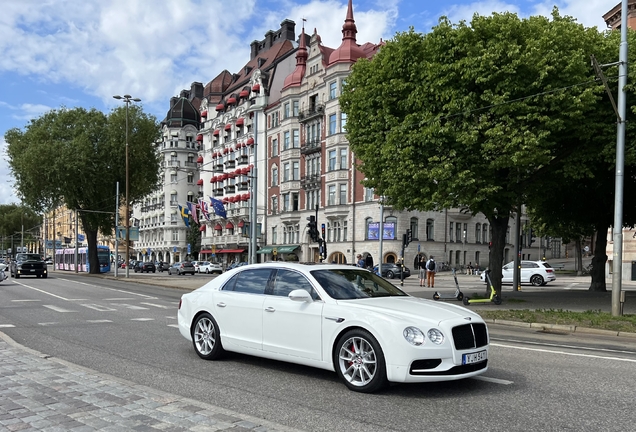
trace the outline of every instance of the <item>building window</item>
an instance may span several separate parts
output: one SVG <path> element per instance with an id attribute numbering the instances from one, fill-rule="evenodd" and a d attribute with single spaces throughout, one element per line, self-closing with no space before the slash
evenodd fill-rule
<path id="1" fill-rule="evenodd" d="M 336 186 L 334 185 L 329 185 L 328 190 L 328 205 L 335 205 L 336 203 Z"/>
<path id="2" fill-rule="evenodd" d="M 336 134 L 337 130 L 336 114 L 330 114 L 329 117 L 329 135 L 333 135 Z"/>
<path id="3" fill-rule="evenodd" d="M 345 133 L 346 131 L 346 127 L 347 117 L 346 113 L 342 112 L 341 115 L 341 123 L 340 128 L 341 126 L 341 132 Z"/>
<path id="4" fill-rule="evenodd" d="M 347 184 L 340 184 L 339 187 L 339 204 L 344 206 L 347 202 Z"/>
<path id="5" fill-rule="evenodd" d="M 277 227 L 275 226 L 273 227 L 272 228 L 271 236 L 272 238 L 272 244 L 277 244 Z"/>
<path id="6" fill-rule="evenodd" d="M 272 123 L 271 127 L 274 128 L 279 126 L 279 113 L 280 112 L 276 111 L 272 113 L 271 119 Z"/>
<path id="7" fill-rule="evenodd" d="M 462 228 L 461 223 L 456 223 L 455 226 L 455 236 L 456 242 L 462 242 Z"/>
<path id="8" fill-rule="evenodd" d="M 475 226 L 475 235 L 476 243 L 480 243 L 481 241 L 481 224 L 477 223 Z"/>
<path id="9" fill-rule="evenodd" d="M 364 201 L 367 202 L 373 201 L 374 194 L 374 190 L 371 188 L 366 188 L 365 186 L 364 191 Z"/>
<path id="10" fill-rule="evenodd" d="M 334 171 L 336 168 L 336 150 L 330 150 L 328 154 L 328 171 Z"/>
<path id="11" fill-rule="evenodd" d="M 278 140 L 275 138 L 273 138 L 272 141 L 272 155 L 273 157 L 278 156 L 279 152 L 278 144 Z"/>
<path id="12" fill-rule="evenodd" d="M 289 102 L 284 104 L 284 119 L 286 119 L 290 117 L 290 104 Z"/>
<path id="13" fill-rule="evenodd" d="M 297 192 L 293 192 L 291 195 L 291 206 L 292 204 L 291 210 L 294 211 L 298 211 L 299 209 L 299 193 Z"/>
<path id="14" fill-rule="evenodd" d="M 487 224 L 483 224 L 482 227 L 482 241 L 484 244 L 489 242 L 489 238 L 490 238 L 489 234 L 488 225 Z"/>
<path id="15" fill-rule="evenodd" d="M 434 220 L 432 219 L 427 219 L 426 222 L 426 240 L 429 241 L 434 241 Z"/>
<path id="16" fill-rule="evenodd" d="M 288 150 L 290 147 L 290 133 L 289 131 L 285 131 L 283 135 L 284 139 L 283 146 L 283 150 Z"/>
<path id="17" fill-rule="evenodd" d="M 172 230 L 172 241 L 179 241 L 179 230 Z"/>
<path id="18" fill-rule="evenodd" d="M 272 170 L 272 186 L 277 186 L 279 181 L 278 178 L 278 169 L 277 167 L 273 167 Z"/>
<path id="19" fill-rule="evenodd" d="M 271 208 L 272 214 L 278 214 L 279 211 L 278 206 L 278 198 L 277 196 L 273 196 L 272 198 L 271 196 Z"/>
<path id="20" fill-rule="evenodd" d="M 454 224 L 455 223 L 451 222 L 449 224 L 449 241 L 452 242 L 454 238 Z"/>
<path id="21" fill-rule="evenodd" d="M 283 201 L 283 211 L 289 211 L 290 209 L 290 194 L 288 193 L 282 195 Z"/>
<path id="22" fill-rule="evenodd" d="M 289 163 L 285 163 L 283 166 L 283 182 L 289 181 L 290 179 L 290 165 Z"/>
<path id="23" fill-rule="evenodd" d="M 171 194 L 170 199 L 170 204 L 175 206 L 178 205 L 178 196 L 176 192 L 175 192 Z"/>
<path id="24" fill-rule="evenodd" d="M 292 180 L 299 180 L 300 178 L 299 166 L 299 162 L 293 162 L 292 165 Z"/>
<path id="25" fill-rule="evenodd" d="M 342 148 L 339 150 L 340 156 L 340 168 L 341 170 L 346 169 L 348 168 L 347 157 L 347 148 Z"/>
<path id="26" fill-rule="evenodd" d="M 338 82 L 334 81 L 329 84 L 329 100 L 332 100 L 336 98 L 337 96 L 337 83 Z"/>
<path id="27" fill-rule="evenodd" d="M 343 234 L 342 241 L 346 242 L 347 240 L 347 235 L 348 229 L 347 220 L 343 220 L 343 224 L 342 222 L 343 228 Z"/>
<path id="28" fill-rule="evenodd" d="M 189 183 L 193 183 L 194 175 L 193 173 L 189 172 L 187 175 L 187 182 Z"/>
<path id="29" fill-rule="evenodd" d="M 414 217 L 410 218 L 410 224 L 409 224 L 412 235 L 413 240 L 418 240 L 419 238 L 418 228 L 419 224 L 418 218 Z"/>
<path id="30" fill-rule="evenodd" d="M 171 171 L 171 183 L 177 183 L 177 172 L 173 171 L 172 173 Z"/>
<path id="31" fill-rule="evenodd" d="M 293 149 L 294 148 L 298 148 L 300 147 L 299 130 L 300 129 L 293 129 L 292 132 Z"/>
<path id="32" fill-rule="evenodd" d="M 298 116 L 299 112 L 299 101 L 293 101 L 292 104 L 293 116 L 296 117 Z"/>

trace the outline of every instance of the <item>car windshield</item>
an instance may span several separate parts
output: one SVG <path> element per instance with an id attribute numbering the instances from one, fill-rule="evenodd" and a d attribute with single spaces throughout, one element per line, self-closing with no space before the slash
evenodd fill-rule
<path id="1" fill-rule="evenodd" d="M 41 260 L 41 256 L 37 254 L 18 254 L 17 257 L 17 261 L 39 261 Z"/>
<path id="2" fill-rule="evenodd" d="M 363 269 L 323 269 L 311 271 L 312 276 L 316 279 L 329 296 L 335 299 L 352 299 L 378 297 L 399 296 L 407 296 L 407 294 L 392 284 L 372 273 Z"/>

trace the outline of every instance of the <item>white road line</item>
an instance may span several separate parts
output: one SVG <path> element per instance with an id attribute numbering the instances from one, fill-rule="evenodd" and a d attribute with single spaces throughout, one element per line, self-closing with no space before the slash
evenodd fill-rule
<path id="1" fill-rule="evenodd" d="M 514 349 L 530 351 L 549 353 L 554 354 L 558 354 L 570 356 L 590 358 L 609 360 L 621 361 L 626 362 L 636 363 L 636 359 L 629 359 L 617 357 L 613 357 L 596 355 L 586 354 L 572 353 L 561 351 L 552 350 L 546 349 L 533 348 L 513 346 L 512 345 L 496 344 L 491 343 L 490 346 L 494 346 Z"/>
<path id="2" fill-rule="evenodd" d="M 166 326 L 177 328 L 179 328 L 178 324 L 170 324 Z"/>
<path id="3" fill-rule="evenodd" d="M 149 308 L 127 304 L 119 304 L 119 306 L 121 306 L 125 307 L 129 309 L 136 310 L 148 310 Z"/>
<path id="4" fill-rule="evenodd" d="M 34 299 L 19 299 L 17 300 L 10 300 L 13 302 L 38 302 L 42 300 Z"/>
<path id="5" fill-rule="evenodd" d="M 514 384 L 514 383 L 515 382 L 506 380 L 494 378 L 483 376 L 476 376 L 471 378 L 474 379 L 493 383 L 505 385 L 509 385 Z"/>
<path id="6" fill-rule="evenodd" d="M 44 322 L 42 323 L 38 323 L 38 325 L 43 326 L 48 326 L 58 324 L 58 322 Z"/>
<path id="7" fill-rule="evenodd" d="M 130 320 L 137 321 L 154 321 L 154 318 L 135 318 L 133 319 Z"/>
<path id="8" fill-rule="evenodd" d="M 168 316 L 164 318 L 168 319 L 177 319 L 177 317 L 175 316 Z"/>
<path id="9" fill-rule="evenodd" d="M 106 287 L 102 286 L 68 279 L 60 278 L 60 280 L 64 280 L 70 283 L 74 283 L 93 287 L 107 290 L 112 291 L 124 293 L 127 295 L 131 295 L 141 297 L 148 299 L 157 299 L 157 297 L 147 295 L 128 291 L 124 290 Z"/>
<path id="10" fill-rule="evenodd" d="M 79 299 L 68 299 L 48 292 L 31 286 L 25 284 L 14 280 L 15 283 L 24 287 L 27 288 L 37 291 L 41 293 L 46 294 L 59 299 L 66 301 L 75 301 Z"/>
<path id="11" fill-rule="evenodd" d="M 123 297 L 119 298 L 106 298 L 102 300 L 107 301 L 117 301 L 130 300 L 134 300 L 134 298 L 130 297 L 125 298 Z"/>
<path id="12" fill-rule="evenodd" d="M 580 346 L 575 345 L 557 344 L 549 343 L 545 342 L 525 341 L 512 339 L 498 338 L 493 338 L 490 340 L 497 340 L 510 343 L 518 343 L 528 345 L 532 345 L 552 347 L 561 348 L 570 348 L 580 350 L 600 352 L 616 353 L 629 354 L 633 355 L 636 354 L 632 349 L 631 351 L 625 350 L 620 350 L 605 348 L 599 348 Z"/>
<path id="13" fill-rule="evenodd" d="M 108 320 L 104 319 L 102 320 L 87 320 L 88 323 L 109 323 L 113 322 L 112 320 Z"/>
<path id="14" fill-rule="evenodd" d="M 99 311 L 114 311 L 117 309 L 106 307 L 108 306 L 104 306 L 96 304 L 81 304 L 81 306 L 82 306 Z"/>
<path id="15" fill-rule="evenodd" d="M 45 307 L 53 310 L 57 312 L 66 313 L 75 312 L 77 311 L 69 310 L 57 306 L 51 305 L 42 305 Z"/>
<path id="16" fill-rule="evenodd" d="M 14 328 L 15 326 L 16 325 L 8 324 L 0 324 L 0 328 Z"/>
<path id="17" fill-rule="evenodd" d="M 144 302 L 140 302 L 140 304 L 142 304 L 159 308 L 166 309 L 172 309 L 177 307 L 175 306 L 169 306 L 161 305 L 150 303 Z"/>

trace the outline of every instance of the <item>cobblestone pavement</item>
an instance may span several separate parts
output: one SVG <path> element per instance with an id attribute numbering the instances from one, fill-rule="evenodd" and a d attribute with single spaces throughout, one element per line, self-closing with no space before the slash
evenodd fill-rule
<path id="1" fill-rule="evenodd" d="M 243 415 L 221 408 L 131 383 L 47 356 L 17 344 L 4 334 L 0 332 L 0 432 L 11 431 L 74 431 L 78 432 L 99 431 L 216 431 L 289 432 L 297 430 L 259 419 Z"/>

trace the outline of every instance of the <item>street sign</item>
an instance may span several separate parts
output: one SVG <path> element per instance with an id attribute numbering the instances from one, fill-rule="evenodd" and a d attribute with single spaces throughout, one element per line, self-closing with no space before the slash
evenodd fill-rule
<path id="1" fill-rule="evenodd" d="M 191 254 L 191 244 L 188 243 L 187 246 L 187 253 L 190 254 Z"/>
<path id="2" fill-rule="evenodd" d="M 173 248 L 173 253 L 176 253 L 177 252 L 177 248 L 175 245 Z"/>

